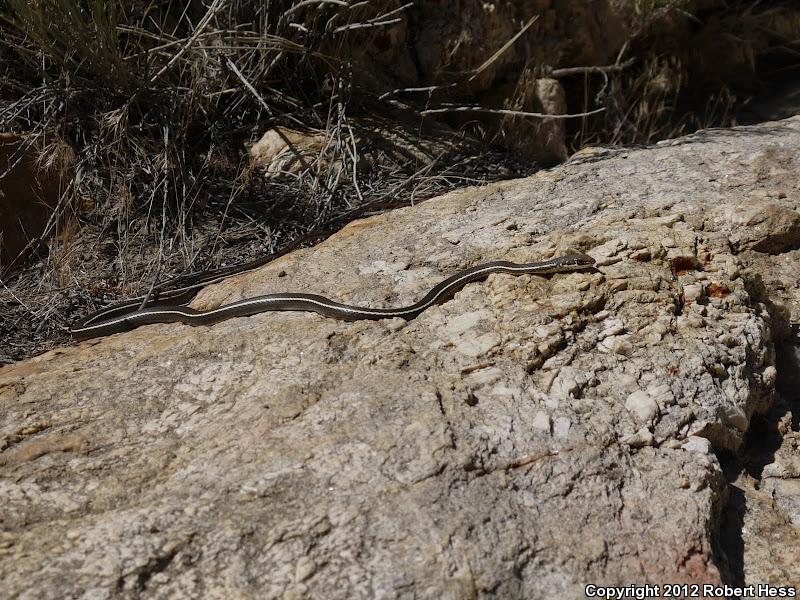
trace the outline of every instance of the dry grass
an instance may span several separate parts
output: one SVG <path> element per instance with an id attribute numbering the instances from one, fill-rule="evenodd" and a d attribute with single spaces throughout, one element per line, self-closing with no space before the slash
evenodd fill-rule
<path id="1" fill-rule="evenodd" d="M 788 1 L 770 3 L 735 1 L 698 15 L 688 13 L 689 2 L 685 0 L 638 0 L 635 4 L 635 28 L 620 52 L 614 65 L 592 70 L 577 69 L 565 82 L 568 93 L 577 99 L 582 95 L 584 110 L 601 103 L 607 110 L 599 117 L 568 125 L 573 149 L 596 144 L 611 145 L 649 144 L 659 140 L 681 136 L 703 128 L 737 125 L 737 110 L 769 83 L 770 63 L 781 65 L 782 69 L 796 69 L 800 56 L 796 51 L 798 35 L 796 4 Z M 692 37 L 677 38 L 669 34 L 659 34 L 659 25 L 667 22 L 667 32 L 675 31 L 675 23 L 689 23 L 695 31 Z M 611 77 L 607 70 L 625 66 Z"/>
<path id="2" fill-rule="evenodd" d="M 382 209 L 397 195 L 414 202 L 458 186 L 524 174 L 535 168 L 453 135 L 451 149 L 422 159 L 407 152 L 382 151 L 380 166 L 369 172 L 359 167 L 365 148 L 357 143 L 361 118 L 371 115 L 390 122 L 399 114 L 420 116 L 422 112 L 484 111 L 492 107 L 425 105 L 428 94 L 468 89 L 468 72 L 461 81 L 389 91 L 364 89 L 353 74 L 366 50 L 388 28 L 398 24 L 414 6 L 401 0 L 345 2 L 341 0 L 281 0 L 265 3 L 242 0 L 217 0 L 151 3 L 140 0 L 117 3 L 101 0 L 7 0 L 0 10 L 0 130 L 26 133 L 29 144 L 69 173 L 57 213 L 28 267 L 16 275 L 0 275 L 0 361 L 22 358 L 63 341 L 68 322 L 97 305 L 146 290 L 158 279 L 267 253 L 311 231 L 332 229 L 359 214 Z M 640 0 L 635 4 L 639 28 L 613 66 L 562 71 L 572 114 L 604 111 L 568 124 L 573 149 L 588 143 L 645 143 L 707 125 L 728 123 L 733 98 L 723 86 L 702 101 L 685 102 L 695 82 L 685 58 L 650 46 L 649 30 L 660 20 L 683 14 L 686 0 Z M 321 154 L 292 176 L 267 180 L 252 171 L 243 146 L 272 126 L 325 133 Z M 405 143 L 414 148 L 426 133 L 411 126 Z M 532 21 L 490 57 L 506 52 Z M 63 214 L 77 215 L 71 227 L 64 228 Z M 747 11 L 734 5 L 731 19 Z"/>
<path id="3" fill-rule="evenodd" d="M 413 158 L 399 157 L 382 173 L 358 174 L 359 150 L 353 146 L 351 102 L 363 92 L 353 89 L 352 62 L 380 29 L 396 23 L 410 4 L 324 2 L 320 1 L 256 3 L 240 0 L 155 4 L 134 1 L 121 5 L 103 0 L 10 0 L 0 11 L 0 52 L 6 59 L 0 72 L 0 130 L 26 132 L 30 147 L 62 146 L 76 149 L 71 178 L 59 209 L 77 213 L 81 226 L 73 236 L 54 236 L 29 269 L 0 285 L 4 309 L 0 317 L 0 356 L 18 358 L 61 339 L 73 316 L 99 303 L 140 291 L 167 275 L 268 252 L 309 231 L 334 226 L 356 210 L 380 199 L 422 167 Z M 326 132 L 324 154 L 300 174 L 269 181 L 252 174 L 244 151 L 244 143 L 273 126 Z M 456 157 L 415 183 L 420 198 L 458 183 L 459 161 Z M 489 156 L 484 168 L 464 178 L 477 183 L 495 168 Z"/>

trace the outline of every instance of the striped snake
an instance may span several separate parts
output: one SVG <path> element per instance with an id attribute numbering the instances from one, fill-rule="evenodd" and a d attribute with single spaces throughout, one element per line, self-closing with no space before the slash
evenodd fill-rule
<path id="1" fill-rule="evenodd" d="M 146 324 L 180 322 L 192 325 L 209 325 L 229 318 L 247 316 L 268 311 L 308 311 L 343 320 L 377 320 L 397 317 L 412 320 L 429 307 L 447 300 L 468 283 L 484 279 L 491 273 L 546 275 L 593 269 L 595 261 L 588 255 L 570 254 L 538 262 L 521 264 L 505 261 L 493 261 L 462 270 L 437 284 L 420 300 L 408 306 L 393 308 L 372 308 L 342 304 L 320 295 L 300 293 L 276 293 L 245 299 L 208 310 L 197 310 L 184 306 L 196 295 L 200 288 L 234 274 L 245 272 L 245 269 L 224 269 L 198 278 L 199 282 L 159 294 L 158 299 L 162 304 L 141 307 L 146 298 L 135 298 L 97 311 L 77 323 L 71 330 L 72 335 L 81 340 L 126 331 Z"/>

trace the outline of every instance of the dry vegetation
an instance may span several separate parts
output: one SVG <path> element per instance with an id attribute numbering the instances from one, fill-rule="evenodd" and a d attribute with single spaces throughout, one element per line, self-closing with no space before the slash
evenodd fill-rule
<path id="1" fill-rule="evenodd" d="M 45 235 L 31 241 L 32 258 L 23 270 L 0 278 L 0 362 L 19 359 L 64 341 L 69 323 L 95 306 L 146 290 L 156 280 L 268 253 L 308 233 L 334 229 L 353 217 L 399 202 L 424 199 L 453 187 L 524 174 L 534 169 L 480 141 L 480 131 L 465 129 L 451 133 L 451 149 L 427 160 L 402 152 L 388 153 L 377 169 L 359 171 L 363 118 L 416 124 L 420 138 L 430 134 L 421 126 L 426 108 L 361 84 L 354 72 L 377 33 L 402 21 L 414 3 L 328 0 L 276 1 L 220 0 L 148 3 L 143 0 L 115 3 L 104 0 L 7 0 L 0 10 L 0 131 L 21 132 L 44 159 L 68 172 L 57 213 Z M 588 143 L 644 143 L 707 125 L 728 125 L 735 98 L 721 81 L 699 106 L 687 93 L 697 76 L 678 53 L 651 50 L 653 27 L 683 10 L 684 0 L 642 0 L 636 4 L 641 27 L 621 52 L 615 68 L 564 75 L 571 112 L 605 111 L 569 124 L 572 150 Z M 297 174 L 267 180 L 251 169 L 244 146 L 272 126 L 326 132 L 322 155 Z M 750 9 L 735 4 L 726 15 L 734 21 Z"/>

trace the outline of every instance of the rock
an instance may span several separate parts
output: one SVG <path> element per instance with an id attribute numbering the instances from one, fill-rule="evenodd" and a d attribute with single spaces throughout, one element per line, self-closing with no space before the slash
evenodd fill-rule
<path id="1" fill-rule="evenodd" d="M 325 145 L 325 136 L 321 133 L 305 133 L 282 127 L 276 127 L 265 132 L 260 139 L 249 148 L 249 153 L 253 164 L 262 168 L 264 173 L 269 176 L 274 176 L 282 174 L 296 174 L 314 167 L 318 169 L 322 168 L 316 164 Z"/>
<path id="2" fill-rule="evenodd" d="M 708 455 L 712 453 L 712 447 L 708 439 L 695 436 L 688 436 L 682 445 L 683 449 L 690 452 L 695 452 Z"/>
<path id="3" fill-rule="evenodd" d="M 63 182 L 67 178 L 71 154 L 62 146 L 53 145 L 48 148 L 49 155 L 40 158 L 41 144 L 20 135 L 0 132 L 0 273 L 12 267 L 32 249 L 31 244 L 38 245 L 36 239 L 43 234 L 58 204 Z M 56 222 L 62 229 L 70 220 L 66 207 L 62 206 Z M 54 226 L 48 235 L 56 231 Z"/>
<path id="4" fill-rule="evenodd" d="M 613 151 L 520 180 L 461 190 L 424 203 L 354 223 L 319 246 L 288 254 L 258 270 L 206 288 L 191 305 L 200 310 L 254 295 L 287 290 L 322 293 L 344 302 L 376 306 L 409 304 L 456 270 L 493 259 L 534 260 L 569 251 L 598 252 L 598 271 L 544 277 L 500 275 L 468 285 L 451 300 L 431 308 L 411 322 L 343 322 L 305 313 L 268 313 L 195 328 L 180 324 L 154 325 L 61 349 L 0 369 L 0 507 L 4 529 L 0 542 L 0 579 L 8 597 L 197 597 L 456 598 L 494 595 L 505 598 L 582 597 L 585 583 L 722 583 L 721 557 L 714 552 L 721 508 L 729 495 L 716 452 L 738 453 L 755 414 L 770 409 L 776 383 L 776 347 L 800 305 L 798 250 L 786 246 L 774 255 L 731 242 L 740 225 L 717 217 L 767 185 L 800 190 L 800 118 L 778 123 L 698 134 L 648 148 Z M 787 515 L 796 515 L 792 486 L 775 486 Z M 800 197 L 790 193 L 769 202 L 796 211 Z M 769 183 L 752 175 L 771 160 Z M 706 290 L 687 303 L 686 288 Z"/>
<path id="5" fill-rule="evenodd" d="M 380 120 L 367 118 L 349 119 L 343 131 L 344 139 L 327 139 L 324 132 L 318 130 L 300 131 L 282 127 L 275 127 L 266 131 L 248 150 L 252 164 L 264 177 L 273 178 L 284 175 L 317 177 L 323 175 L 351 177 L 354 167 L 359 173 L 406 168 L 409 160 L 426 164 L 433 162 L 445 152 L 475 154 L 482 148 L 478 142 L 439 122 L 430 122 L 421 127 L 416 119 L 412 120 L 409 115 L 401 114 L 390 126 Z"/>
<path id="6" fill-rule="evenodd" d="M 548 414 L 543 411 L 539 411 L 532 420 L 531 424 L 534 428 L 545 431 L 550 432 L 551 428 L 551 422 Z"/>
<path id="7" fill-rule="evenodd" d="M 654 420 L 658 412 L 658 406 L 655 400 L 644 390 L 638 390 L 629 395 L 625 403 L 625 408 L 635 416 L 640 423 L 649 424 Z"/>
<path id="8" fill-rule="evenodd" d="M 623 436 L 620 440 L 623 444 L 626 444 L 632 448 L 639 448 L 652 445 L 655 438 L 648 428 L 644 427 L 632 435 Z"/>
<path id="9" fill-rule="evenodd" d="M 800 545 L 800 444 L 800 432 L 796 430 L 796 394 L 784 397 L 779 394 L 776 402 L 752 436 L 754 443 L 747 449 L 750 462 L 730 484 L 731 500 L 725 508 L 726 513 L 723 520 L 722 541 L 729 544 L 740 565 L 740 573 L 749 581 L 781 581 L 794 583 L 800 581 L 800 563 L 797 559 L 797 549 Z M 787 373 L 788 368 L 797 371 L 796 356 L 781 356 L 784 378 L 794 373 Z M 736 527 L 725 526 L 726 522 L 736 524 Z M 786 387 L 785 391 L 798 388 Z"/>
<path id="10" fill-rule="evenodd" d="M 726 216 L 735 230 L 731 234 L 731 241 L 738 246 L 772 254 L 780 254 L 788 250 L 796 249 L 800 244 L 800 214 L 797 210 L 773 203 L 757 202 L 734 207 L 726 211 Z"/>
<path id="11" fill-rule="evenodd" d="M 503 137 L 503 144 L 522 158 L 547 165 L 563 162 L 568 156 L 565 137 L 565 121 L 561 119 L 536 119 L 508 116 L 500 121 L 493 115 L 483 115 L 479 113 L 465 117 L 463 121 L 479 119 L 488 130 L 495 129 L 501 126 L 506 133 Z M 510 110 L 557 115 L 568 114 L 565 90 L 559 81 L 551 78 L 536 78 L 531 69 L 526 69 L 518 78 L 491 86 L 481 101 L 486 106 L 497 106 Z"/>

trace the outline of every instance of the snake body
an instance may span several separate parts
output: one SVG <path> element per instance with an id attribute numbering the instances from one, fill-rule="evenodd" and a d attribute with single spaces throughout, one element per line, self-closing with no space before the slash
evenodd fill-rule
<path id="1" fill-rule="evenodd" d="M 197 310 L 184 306 L 172 306 L 188 302 L 204 284 L 211 283 L 217 279 L 205 280 L 203 284 L 196 284 L 168 292 L 159 297 L 159 302 L 165 299 L 171 304 L 162 304 L 131 310 L 142 301 L 137 299 L 112 306 L 93 313 L 71 328 L 72 335 L 79 339 L 87 339 L 125 331 L 147 324 L 181 322 L 191 325 L 209 325 L 229 318 L 246 316 L 269 311 L 308 311 L 343 320 L 375 320 L 398 317 L 408 320 L 413 319 L 429 307 L 447 300 L 468 283 L 484 279 L 492 273 L 547 275 L 591 269 L 594 265 L 594 259 L 584 254 L 571 254 L 538 262 L 521 264 L 505 261 L 494 261 L 478 265 L 461 271 L 435 285 L 422 299 L 408 306 L 393 308 L 372 308 L 343 304 L 320 295 L 300 293 L 280 293 L 264 295 L 242 300 L 207 310 Z"/>

